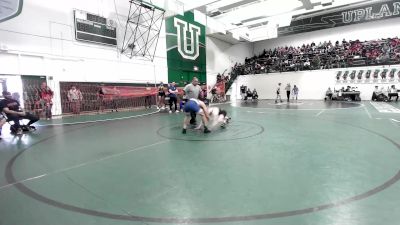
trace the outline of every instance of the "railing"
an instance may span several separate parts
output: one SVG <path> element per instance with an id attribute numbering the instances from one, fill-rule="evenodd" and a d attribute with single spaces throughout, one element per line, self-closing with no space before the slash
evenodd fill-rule
<path id="1" fill-rule="evenodd" d="M 232 70 L 236 73 L 243 75 L 252 74 L 271 73 L 295 71 L 318 70 L 324 69 L 343 68 L 354 67 L 386 65 L 395 65 L 400 64 L 400 59 L 399 55 L 395 53 L 390 53 L 387 57 L 375 58 L 371 58 L 355 55 L 351 57 L 338 59 L 336 58 L 329 58 L 329 54 L 309 54 L 314 55 L 307 60 L 305 59 L 296 59 L 295 57 L 300 55 L 294 55 L 290 58 L 286 59 L 282 59 L 277 57 L 263 58 L 259 58 L 249 63 L 243 65 L 237 66 Z"/>
<path id="2" fill-rule="evenodd" d="M 112 99 L 98 99 L 92 100 L 94 99 L 84 100 L 77 103 L 80 108 L 80 113 L 86 113 L 102 111 L 121 110 L 131 110 L 137 108 L 148 106 L 156 104 L 156 100 L 155 96 L 144 96 L 140 97 L 116 97 Z M 62 103 L 62 110 L 63 114 L 69 114 L 73 112 L 73 104 L 75 104 L 65 100 Z"/>
<path id="3" fill-rule="evenodd" d="M 320 57 L 320 61 L 312 59 L 306 64 L 307 61 L 303 60 L 299 60 L 295 63 L 293 63 L 293 60 L 287 60 L 287 63 L 281 63 L 284 61 L 282 60 L 278 63 L 271 63 L 271 58 L 260 58 L 249 64 L 242 65 L 234 67 L 231 73 L 230 80 L 226 83 L 225 90 L 226 93 L 229 90 L 234 82 L 238 76 L 242 75 L 255 74 L 266 74 L 271 73 L 295 71 L 318 70 L 324 69 L 343 68 L 354 67 L 373 66 L 377 66 L 381 65 L 383 66 L 400 65 L 400 58 L 396 53 L 391 53 L 389 58 L 372 59 L 365 57 L 355 56 L 352 58 L 343 59 L 326 62 L 327 54 L 321 54 L 317 56 Z M 256 68 L 256 64 L 260 64 L 263 65 L 259 68 Z M 279 60 L 275 56 L 275 60 Z M 298 55 L 292 55 L 295 56 L 300 56 Z"/>

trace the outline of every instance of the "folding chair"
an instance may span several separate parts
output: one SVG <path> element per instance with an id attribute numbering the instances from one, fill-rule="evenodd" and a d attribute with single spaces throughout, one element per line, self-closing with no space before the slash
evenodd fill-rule
<path id="1" fill-rule="evenodd" d="M 1 113 L 6 120 L 6 121 L 10 126 L 10 130 L 11 134 L 14 134 L 14 136 L 17 132 L 17 128 L 16 130 L 15 125 L 12 120 L 8 118 L 6 114 L 2 112 L 3 113 Z M 32 130 L 30 129 L 36 130 L 36 127 L 34 126 L 29 126 L 23 123 L 23 119 L 20 119 L 20 126 L 23 132 L 28 132 Z"/>

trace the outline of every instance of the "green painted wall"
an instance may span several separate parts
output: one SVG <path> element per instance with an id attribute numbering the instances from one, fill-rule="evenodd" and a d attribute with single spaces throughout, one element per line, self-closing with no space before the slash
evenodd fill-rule
<path id="1" fill-rule="evenodd" d="M 168 73 L 168 81 L 171 82 L 175 81 L 181 85 L 185 82 L 190 82 L 194 76 L 198 77 L 201 83 L 206 83 L 206 47 L 205 26 L 199 23 L 194 21 L 194 14 L 191 12 L 186 12 L 184 16 L 178 15 L 166 19 L 166 30 Z M 195 71 L 194 67 L 198 67 L 198 71 Z M 180 41 L 181 45 L 177 45 Z M 186 39 L 186 46 L 184 41 Z M 179 38 L 177 37 L 180 32 Z M 186 32 L 184 32 L 186 26 Z"/>

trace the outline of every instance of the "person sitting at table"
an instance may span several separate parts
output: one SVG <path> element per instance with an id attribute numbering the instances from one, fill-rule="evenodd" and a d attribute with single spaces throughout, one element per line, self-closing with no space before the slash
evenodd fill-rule
<path id="1" fill-rule="evenodd" d="M 372 101 L 388 101 L 388 97 L 384 94 L 384 87 L 383 87 L 379 90 L 378 86 L 375 86 L 375 88 L 373 92 Z"/>
<path id="2" fill-rule="evenodd" d="M 253 95 L 251 90 L 250 89 L 249 87 L 248 90 L 246 92 L 245 100 L 249 99 L 253 99 L 252 98 Z"/>
<path id="3" fill-rule="evenodd" d="M 252 93 L 252 98 L 253 100 L 257 100 L 258 98 L 258 94 L 255 88 Z"/>
<path id="4" fill-rule="evenodd" d="M 375 88 L 373 92 L 372 99 L 370 100 L 375 101 L 376 101 L 378 97 L 379 93 L 379 91 L 378 86 L 375 86 Z"/>
<path id="5" fill-rule="evenodd" d="M 326 96 L 324 100 L 326 101 L 327 99 L 332 100 L 333 93 L 332 92 L 331 88 L 329 87 L 326 92 Z"/>
<path id="6" fill-rule="evenodd" d="M 396 102 L 398 101 L 399 97 L 398 91 L 397 90 L 395 86 L 396 85 L 392 85 L 389 91 L 388 98 L 389 96 L 389 101 L 391 101 L 392 97 L 396 97 Z"/>

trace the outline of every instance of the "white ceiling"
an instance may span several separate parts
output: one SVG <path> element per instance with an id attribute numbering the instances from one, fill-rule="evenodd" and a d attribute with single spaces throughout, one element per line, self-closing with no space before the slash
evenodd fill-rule
<path id="1" fill-rule="evenodd" d="M 166 9 L 166 16 L 172 16 L 176 14 L 182 14 L 186 11 L 196 10 L 195 16 L 202 14 L 202 16 L 196 16 L 202 21 L 206 21 L 207 35 L 234 44 L 241 42 L 250 42 L 273 38 L 277 38 L 277 27 L 289 26 L 293 16 L 297 16 L 305 14 L 316 13 L 319 11 L 326 11 L 336 10 L 350 6 L 369 2 L 384 1 L 382 0 L 143 0 L 150 1 L 154 4 Z M 116 1 L 121 1 L 125 2 L 127 0 L 113 0 Z"/>
<path id="2" fill-rule="evenodd" d="M 268 30 L 271 29 L 276 29 L 277 26 L 285 26 L 289 25 L 293 15 L 298 15 L 338 7 L 370 1 L 378 1 L 376 0 L 171 0 L 182 4 L 185 11 L 196 9 L 208 16 L 208 21 L 214 20 L 225 28 L 225 32 L 229 37 L 226 41 L 234 43 L 236 39 L 238 43 L 240 38 L 232 38 L 230 33 L 234 33 L 234 36 L 239 37 L 249 36 L 253 30 L 260 29 Z M 212 32 L 208 35 L 217 36 L 221 39 L 221 30 L 219 30 L 217 35 Z M 272 38 L 267 36 L 264 39 Z"/>

